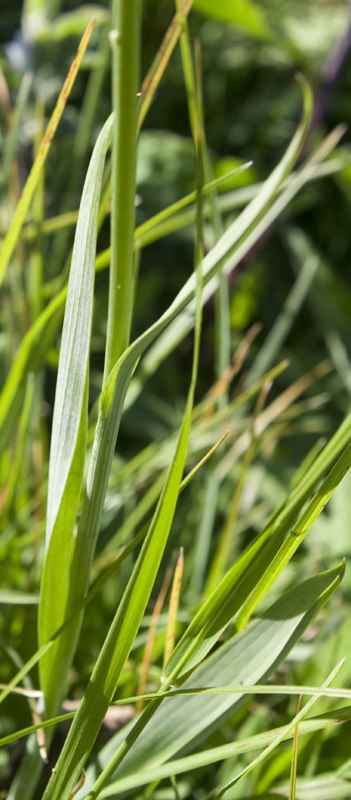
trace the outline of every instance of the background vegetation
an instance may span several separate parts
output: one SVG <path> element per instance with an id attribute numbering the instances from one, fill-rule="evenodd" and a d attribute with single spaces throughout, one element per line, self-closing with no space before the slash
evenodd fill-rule
<path id="1" fill-rule="evenodd" d="M 351 155 L 348 130 L 320 168 L 249 249 L 218 294 L 205 304 L 194 417 L 186 464 L 187 473 L 229 429 L 228 438 L 182 492 L 147 610 L 120 679 L 115 700 L 157 690 L 162 672 L 172 571 L 183 547 L 185 557 L 177 618 L 177 640 L 228 569 L 264 529 L 272 514 L 297 486 L 349 411 L 351 388 L 351 298 L 350 277 Z M 1 172 L 0 181 L 0 235 L 3 240 L 82 34 L 93 15 L 96 25 L 57 130 L 1 290 L 0 377 L 4 400 L 0 406 L 1 440 L 0 625 L 1 643 L 0 682 L 5 686 L 37 649 L 38 598 L 43 567 L 48 465 L 63 310 L 60 306 L 34 341 L 26 369 L 20 373 L 14 397 L 7 395 L 10 370 L 28 333 L 67 281 L 79 203 L 93 146 L 112 108 L 108 2 L 85 7 L 74 0 L 28 0 L 2 4 L 0 39 Z M 314 88 L 315 104 L 310 127 L 298 159 L 298 168 L 340 122 L 351 125 L 351 16 L 348 2 L 321 0 L 195 0 L 189 16 L 190 42 L 201 41 L 204 122 L 209 158 L 206 183 L 251 160 L 253 164 L 217 187 L 215 198 L 204 199 L 202 235 L 208 252 L 282 158 L 301 118 L 301 88 L 295 76 L 301 72 Z M 102 574 L 152 514 L 172 458 L 192 374 L 193 320 L 178 337 L 175 328 L 159 351 L 151 348 L 139 365 L 127 400 L 107 492 L 91 579 Z M 321 580 L 309 605 L 302 591 L 289 597 L 302 614 L 300 635 L 285 632 L 266 669 L 252 673 L 251 685 L 269 677 L 274 684 L 320 686 L 342 658 L 347 658 L 336 684 L 347 688 L 351 682 L 350 477 L 348 473 L 275 583 L 265 585 L 260 613 L 302 581 Z M 180 44 L 176 44 L 143 125 L 138 144 L 136 218 L 138 226 L 197 188 L 197 163 Z M 193 271 L 195 202 L 149 230 L 141 228 L 136 250 L 132 341 L 142 334 L 168 307 Z M 158 744 L 150 744 L 154 760 L 148 763 L 142 743 L 110 796 L 201 799 L 231 782 L 252 760 L 251 751 L 223 756 L 174 778 L 171 771 L 159 772 Z M 296 798 L 351 797 L 350 720 L 341 725 L 307 729 L 298 746 Z M 288 694 L 251 695 L 239 706 L 225 709 L 216 723 L 193 735 L 191 744 L 178 743 L 164 760 L 254 737 L 289 723 L 296 713 L 297 697 Z M 82 697 L 136 561 L 132 552 L 87 607 L 69 682 L 67 712 Z M 89 419 L 86 462 L 91 452 L 103 378 L 108 299 L 108 269 L 101 269 L 96 277 L 89 379 Z M 227 792 L 226 798 L 267 797 L 270 791 L 292 798 L 291 741 L 287 741 Z M 141 76 L 147 73 L 175 12 L 172 0 L 145 0 L 142 15 Z M 0 736 L 5 737 L 38 721 L 35 699 L 12 694 L 3 701 Z M 118 745 L 107 746 L 117 727 L 134 713 L 131 703 L 106 718 L 93 749 L 84 797 L 99 774 L 93 758 L 100 752 L 103 767 Z M 20 738 L 0 749 L 0 773 L 4 797 L 27 798 L 15 782 L 27 742 Z M 68 722 L 61 722 L 37 786 L 28 788 L 28 796 L 41 797 L 66 736 Z M 98 254 L 110 247 L 109 212 L 99 225 Z M 168 711 L 164 705 L 148 737 L 167 735 Z M 348 700 L 319 699 L 318 714 L 332 714 Z M 207 706 L 185 706 L 180 697 L 174 713 L 189 719 Z M 324 593 L 340 579 L 340 560 L 346 557 L 346 574 L 326 606 Z M 281 367 L 246 398 L 242 393 L 285 359 Z M 151 765 L 156 773 L 134 784 L 130 775 Z M 36 666 L 21 686 L 39 689 L 39 672 Z M 198 672 L 196 687 L 212 684 Z M 260 649 L 252 633 L 250 657 Z M 223 672 L 218 685 L 230 684 L 229 672 Z M 156 613 L 160 614 L 154 640 L 150 640 Z M 103 178 L 103 197 L 108 184 L 108 161 Z M 322 579 L 321 572 L 333 569 L 332 577 Z M 265 646 L 275 639 L 269 628 Z M 257 614 L 254 601 L 247 614 Z"/>

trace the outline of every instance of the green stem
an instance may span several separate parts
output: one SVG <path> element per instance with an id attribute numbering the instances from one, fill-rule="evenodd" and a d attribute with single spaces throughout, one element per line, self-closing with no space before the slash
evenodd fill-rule
<path id="1" fill-rule="evenodd" d="M 109 300 L 104 383 L 118 359 L 129 344 L 133 299 L 133 239 L 135 223 L 135 182 L 136 160 L 137 98 L 139 79 L 140 0 L 114 0 L 112 8 L 112 29 L 109 35 L 112 53 L 112 89 L 113 107 L 116 113 L 113 137 L 112 162 L 111 250 Z"/>

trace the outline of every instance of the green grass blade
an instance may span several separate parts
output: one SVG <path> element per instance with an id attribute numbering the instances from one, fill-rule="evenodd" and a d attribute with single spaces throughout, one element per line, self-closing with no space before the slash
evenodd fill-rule
<path id="1" fill-rule="evenodd" d="M 95 269 L 95 256 L 97 232 L 97 218 L 103 171 L 107 149 L 109 145 L 112 131 L 113 120 L 110 116 L 100 135 L 91 160 L 81 200 L 81 209 L 78 220 L 72 259 L 65 314 L 55 400 L 49 475 L 46 545 L 48 547 L 74 453 L 81 419 L 86 385 L 92 318 Z"/>
<path id="2" fill-rule="evenodd" d="M 308 701 L 301 711 L 296 716 L 292 722 L 275 738 L 267 748 L 238 775 L 235 779 L 231 781 L 215 796 L 215 800 L 219 800 L 223 797 L 227 790 L 233 786 L 243 777 L 247 774 L 265 758 L 285 737 L 289 733 L 291 733 L 299 722 L 306 714 L 319 698 L 319 696 L 317 696 Z M 342 660 L 335 668 L 325 681 L 322 688 L 330 683 L 340 670 L 344 662 Z"/>
<path id="3" fill-rule="evenodd" d="M 293 741 L 293 745 L 291 767 L 290 775 L 289 794 L 289 800 L 296 800 L 296 786 L 297 766 L 298 750 L 299 728 L 299 723 L 297 723 L 294 730 Z M 297 710 L 297 715 L 300 711 L 301 702 L 302 698 L 302 695 L 300 695 Z"/>
<path id="4" fill-rule="evenodd" d="M 161 780 L 173 775 L 177 775 L 231 758 L 234 756 L 253 751 L 269 745 L 280 732 L 279 728 L 267 732 L 258 734 L 246 739 L 242 739 L 220 746 L 203 750 L 190 756 L 175 759 L 162 765 L 147 769 L 142 769 L 129 777 L 121 778 L 105 787 L 98 796 L 103 797 L 113 796 L 118 792 L 122 793 L 150 783 L 154 780 Z M 301 736 L 331 727 L 350 720 L 351 716 L 351 707 L 347 707 L 337 711 L 329 712 L 322 716 L 302 721 L 299 726 L 299 735 Z M 289 732 L 284 739 L 292 738 L 293 733 Z"/>
<path id="5" fill-rule="evenodd" d="M 99 137 L 89 167 L 82 197 L 81 210 L 78 220 L 70 274 L 60 356 L 54 411 L 49 472 L 46 539 L 46 556 L 42 580 L 41 599 L 39 613 L 39 643 L 43 644 L 50 640 L 53 633 L 63 622 L 65 616 L 71 558 L 73 529 L 79 501 L 84 467 L 87 420 L 88 385 L 88 369 L 94 293 L 95 261 L 98 209 L 105 158 L 112 131 L 113 117 L 109 118 Z M 61 643 L 59 642 L 41 663 L 40 675 L 49 714 L 53 714 L 65 688 L 65 671 L 70 657 L 60 656 Z"/>
<path id="6" fill-rule="evenodd" d="M 135 246 L 142 246 L 149 241 L 148 236 L 156 227 L 188 205 L 192 204 L 196 200 L 197 192 L 193 191 L 156 214 L 135 228 L 134 239 Z M 78 218 L 78 210 L 63 213 L 45 220 L 41 223 L 41 234 L 47 235 L 58 230 L 75 225 Z M 230 179 L 248 169 L 254 163 L 250 161 L 231 170 L 224 175 L 218 177 L 205 184 L 202 190 L 205 194 L 226 184 Z M 111 249 L 107 247 L 97 258 L 96 267 L 97 271 L 110 264 Z M 35 238 L 36 232 L 35 226 L 28 224 L 23 228 L 23 238 L 29 241 Z M 43 292 L 46 296 L 51 295 L 50 284 L 46 284 L 43 288 Z M 102 198 L 101 207 L 108 209 L 110 205 L 109 198 L 104 202 Z M 249 200 L 257 193 L 262 184 L 255 184 L 255 192 L 251 193 Z M 223 197 L 218 199 L 219 206 L 223 206 Z M 195 214 L 195 208 L 191 212 L 193 221 Z M 244 199 L 240 201 L 239 206 L 245 205 Z M 207 209 L 205 205 L 204 210 L 205 217 Z"/>
<path id="7" fill-rule="evenodd" d="M 326 687 L 292 686 L 287 685 L 281 686 L 254 684 L 256 685 L 222 686 L 200 689 L 185 689 L 173 690 L 165 694 L 163 699 L 167 702 L 175 697 L 185 697 L 205 695 L 236 694 L 266 696 L 266 695 L 309 696 L 316 698 L 351 699 L 351 691 Z M 0 747 L 4 746 L 39 730 L 52 727 L 60 723 L 74 718 L 78 711 L 72 711 L 27 727 L 5 736 L 0 739 Z M 241 752 L 241 739 L 240 744 L 236 742 L 224 749 L 220 747 L 215 748 L 211 751 L 206 751 L 184 760 L 184 769 L 191 769 L 198 765 L 208 763 L 209 753 L 212 760 L 218 760 L 222 757 L 218 754 L 218 759 L 213 759 L 213 754 Z M 351 717 L 351 705 L 326 714 L 315 719 L 312 730 L 318 729 L 318 720 L 320 720 L 320 728 L 333 724 L 337 721 L 341 722 Z M 136 703 L 140 700 L 152 700 L 159 697 L 159 693 L 149 693 L 142 695 L 127 697 L 113 703 L 113 707 L 121 705 Z M 25 697 L 36 698 L 42 694 L 38 690 L 13 689 L 12 691 Z M 244 745 L 244 752 L 260 746 L 255 744 L 256 736 Z M 261 735 L 256 738 L 265 744 L 269 734 Z M 311 729 L 307 726 L 298 732 L 308 733 Z M 338 710 L 346 712 L 344 717 L 340 713 L 340 720 L 337 719 Z M 174 764 L 173 759 L 170 765 L 166 766 L 164 770 L 169 770 Z M 206 757 L 201 763 L 201 755 Z M 194 767 L 190 765 L 194 758 Z M 177 762 L 177 771 L 181 771 Z M 252 747 L 248 746 L 252 740 Z M 103 789 L 101 795 L 105 794 Z"/>
<path id="8" fill-rule="evenodd" d="M 64 488 L 61 496 L 46 555 L 42 576 L 38 624 L 39 644 L 42 645 L 51 641 L 55 631 L 60 628 L 66 617 L 66 607 L 69 588 L 73 533 L 80 495 L 84 468 L 86 439 L 88 394 L 87 383 L 81 408 L 81 418 L 79 428 L 75 433 L 76 441 Z M 49 653 L 41 659 L 39 667 L 40 684 L 45 696 L 46 713 L 51 717 L 56 713 L 67 690 L 68 673 L 71 661 L 71 653 L 73 644 L 69 628 L 56 641 Z"/>
<path id="9" fill-rule="evenodd" d="M 145 241 L 149 241 L 145 237 L 159 225 L 188 205 L 196 200 L 197 193 L 195 190 L 158 213 L 137 227 L 135 231 L 135 244 L 143 246 Z M 207 182 L 203 187 L 202 192 L 206 194 L 224 185 L 230 178 L 243 172 L 251 166 L 252 162 L 250 161 L 232 170 L 225 175 Z"/>

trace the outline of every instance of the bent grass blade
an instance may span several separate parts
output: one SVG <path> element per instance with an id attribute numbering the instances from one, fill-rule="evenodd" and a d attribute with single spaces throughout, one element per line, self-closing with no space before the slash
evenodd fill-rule
<path id="1" fill-rule="evenodd" d="M 268 756 L 272 751 L 288 734 L 292 733 L 300 721 L 313 706 L 321 695 L 318 695 L 312 698 L 295 717 L 291 723 L 283 729 L 283 732 L 279 734 L 263 752 L 255 759 L 233 780 L 228 783 L 220 792 L 216 794 L 214 800 L 221 800 L 227 790 L 233 786 L 247 774 L 253 770 L 255 766 L 256 766 Z M 340 670 L 344 662 L 344 658 L 330 674 L 323 684 L 321 688 L 327 688 Z"/>
<path id="2" fill-rule="evenodd" d="M 222 686 L 200 689 L 187 690 L 183 689 L 175 690 L 165 693 L 164 698 L 165 702 L 173 697 L 182 696 L 224 694 L 242 694 L 264 696 L 268 695 L 285 696 L 312 696 L 315 700 L 321 698 L 346 699 L 351 700 L 351 691 L 340 689 L 333 690 L 328 687 L 290 686 L 275 686 L 271 684 L 267 686 L 257 685 L 248 686 Z M 243 740 L 235 742 L 226 749 L 219 747 L 203 752 L 182 760 L 182 766 L 178 771 L 195 768 L 195 764 L 187 767 L 195 759 L 198 766 L 208 763 L 208 757 L 214 753 L 218 754 L 213 761 L 222 759 L 221 753 L 235 754 L 235 752 L 246 752 L 267 743 L 267 739 L 273 740 L 277 733 L 277 729 L 264 735 L 254 736 L 243 745 Z M 306 722 L 304 727 L 299 726 L 299 734 L 301 735 L 346 721 L 351 718 L 351 705 L 324 714 Z M 27 727 L 21 730 L 5 736 L 0 739 L 0 748 L 39 730 L 52 727 L 60 723 L 74 718 L 78 711 L 72 711 Z M 140 700 L 146 701 L 160 698 L 158 693 L 147 693 L 142 695 L 127 697 L 113 703 L 114 706 L 136 703 Z M 13 690 L 27 697 L 35 697 L 42 696 L 41 692 L 35 690 L 31 693 L 26 690 Z M 171 765 L 165 765 L 162 770 L 170 770 L 176 761 L 172 761 Z M 284 738 L 289 738 L 293 736 L 290 731 Z M 256 738 L 261 743 L 256 745 Z M 103 797 L 107 792 L 101 791 Z M 203 754 L 204 760 L 200 761 Z"/>

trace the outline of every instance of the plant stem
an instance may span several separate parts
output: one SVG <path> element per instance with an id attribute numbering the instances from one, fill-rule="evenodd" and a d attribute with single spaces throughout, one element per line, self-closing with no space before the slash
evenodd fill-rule
<path id="1" fill-rule="evenodd" d="M 137 96 L 139 81 L 140 0 L 114 0 L 112 8 L 112 29 L 109 35 L 112 53 L 112 89 L 113 107 L 115 111 L 115 126 L 113 136 L 112 165 L 111 247 L 110 282 L 104 384 L 116 362 L 129 344 L 132 310 L 133 256 L 133 238 L 135 222 L 135 185 L 137 110 Z"/>

